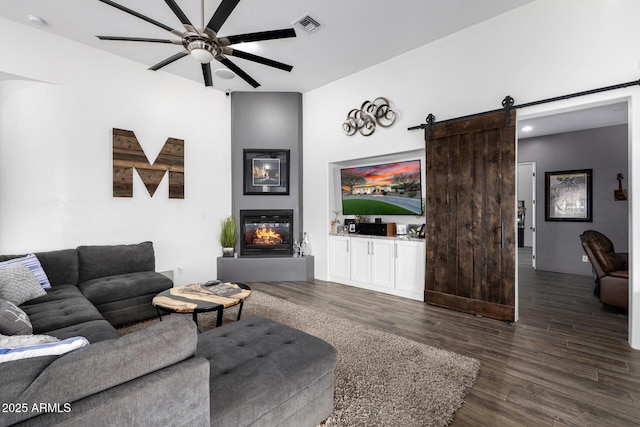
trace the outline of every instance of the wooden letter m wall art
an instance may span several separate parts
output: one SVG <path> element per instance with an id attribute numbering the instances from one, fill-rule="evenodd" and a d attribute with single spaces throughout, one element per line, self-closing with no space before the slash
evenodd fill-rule
<path id="1" fill-rule="evenodd" d="M 132 131 L 113 128 L 113 197 L 133 197 L 133 169 L 135 169 L 152 197 L 167 171 L 169 175 L 169 198 L 176 199 L 184 199 L 184 140 L 168 138 L 154 163 L 150 163 L 135 135 Z"/>

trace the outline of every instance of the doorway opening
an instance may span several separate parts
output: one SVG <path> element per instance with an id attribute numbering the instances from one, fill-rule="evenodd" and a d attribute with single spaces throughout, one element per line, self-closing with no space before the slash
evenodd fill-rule
<path id="1" fill-rule="evenodd" d="M 586 307 L 596 316 L 606 322 L 609 317 L 618 319 L 621 334 L 627 336 L 632 324 L 632 313 L 623 313 L 602 305 L 594 295 L 591 265 L 583 260 L 584 253 L 578 236 L 588 229 L 600 230 L 611 234 L 617 251 L 632 251 L 632 241 L 630 237 L 631 209 L 628 202 L 614 201 L 614 191 L 618 186 L 615 174 L 622 173 L 626 179 L 624 188 L 629 190 L 630 154 L 629 98 L 606 99 L 581 105 L 574 101 L 561 103 L 566 107 L 526 109 L 518 111 L 517 155 L 519 180 L 517 200 L 525 200 L 525 207 L 535 210 L 536 226 L 525 224 L 526 229 L 533 227 L 530 253 L 525 245 L 519 252 L 517 276 L 519 317 L 525 324 L 533 320 L 539 325 L 551 319 L 555 310 L 564 310 L 564 318 L 577 320 L 578 316 L 573 310 Z M 580 169 L 583 165 L 590 165 L 598 179 L 593 181 L 594 204 L 593 202 L 593 222 L 545 222 L 545 172 Z M 522 185 L 529 167 L 533 167 L 535 187 L 533 194 L 536 205 L 528 206 Z M 560 295 L 562 283 L 569 283 L 567 290 L 575 283 L 582 290 L 574 294 Z M 543 300 L 547 303 L 531 303 L 532 299 Z M 580 140 L 569 146 L 571 137 Z M 522 129 L 527 125 L 531 129 L 528 134 Z M 523 259 L 530 256 L 532 260 Z"/>

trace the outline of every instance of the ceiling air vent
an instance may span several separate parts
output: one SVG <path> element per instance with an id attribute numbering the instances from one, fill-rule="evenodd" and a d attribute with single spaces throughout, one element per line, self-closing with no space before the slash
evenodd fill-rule
<path id="1" fill-rule="evenodd" d="M 300 18 L 294 22 L 294 24 L 309 33 L 311 33 L 315 31 L 319 28 L 321 24 L 319 24 L 316 20 L 312 18 L 308 15 L 305 15 Z"/>

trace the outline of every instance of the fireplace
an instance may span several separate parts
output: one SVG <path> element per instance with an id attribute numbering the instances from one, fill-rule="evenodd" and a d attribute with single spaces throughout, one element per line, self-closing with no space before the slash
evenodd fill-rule
<path id="1" fill-rule="evenodd" d="M 240 228 L 241 256 L 291 256 L 293 253 L 293 210 L 240 210 Z"/>

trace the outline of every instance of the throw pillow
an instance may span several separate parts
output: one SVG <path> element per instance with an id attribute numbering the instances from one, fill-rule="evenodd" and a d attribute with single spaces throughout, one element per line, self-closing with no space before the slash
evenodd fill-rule
<path id="1" fill-rule="evenodd" d="M 0 334 L 7 335 L 23 335 L 32 334 L 33 331 L 31 322 L 26 313 L 11 302 L 6 300 L 0 299 Z"/>
<path id="2" fill-rule="evenodd" d="M 10 361 L 42 356 L 57 355 L 61 355 L 83 347 L 89 345 L 89 341 L 83 337 L 74 337 L 59 341 L 53 337 L 48 337 L 57 341 L 42 344 L 38 344 L 14 346 L 4 346 L 0 348 L 0 363 Z M 0 347 L 3 343 L 5 337 L 0 336 Z M 7 337 L 11 339 L 16 337 Z"/>
<path id="3" fill-rule="evenodd" d="M 0 298 L 10 301 L 19 306 L 25 302 L 38 297 L 46 295 L 46 291 L 41 286 L 34 274 L 24 265 L 19 263 L 0 268 Z"/>
<path id="4" fill-rule="evenodd" d="M 33 272 L 38 280 L 43 289 L 47 289 L 51 288 L 51 285 L 46 274 L 39 261 L 36 255 L 32 254 L 26 255 L 28 256 L 17 258 L 11 259 L 0 263 L 0 268 L 16 264 L 23 264 Z"/>

